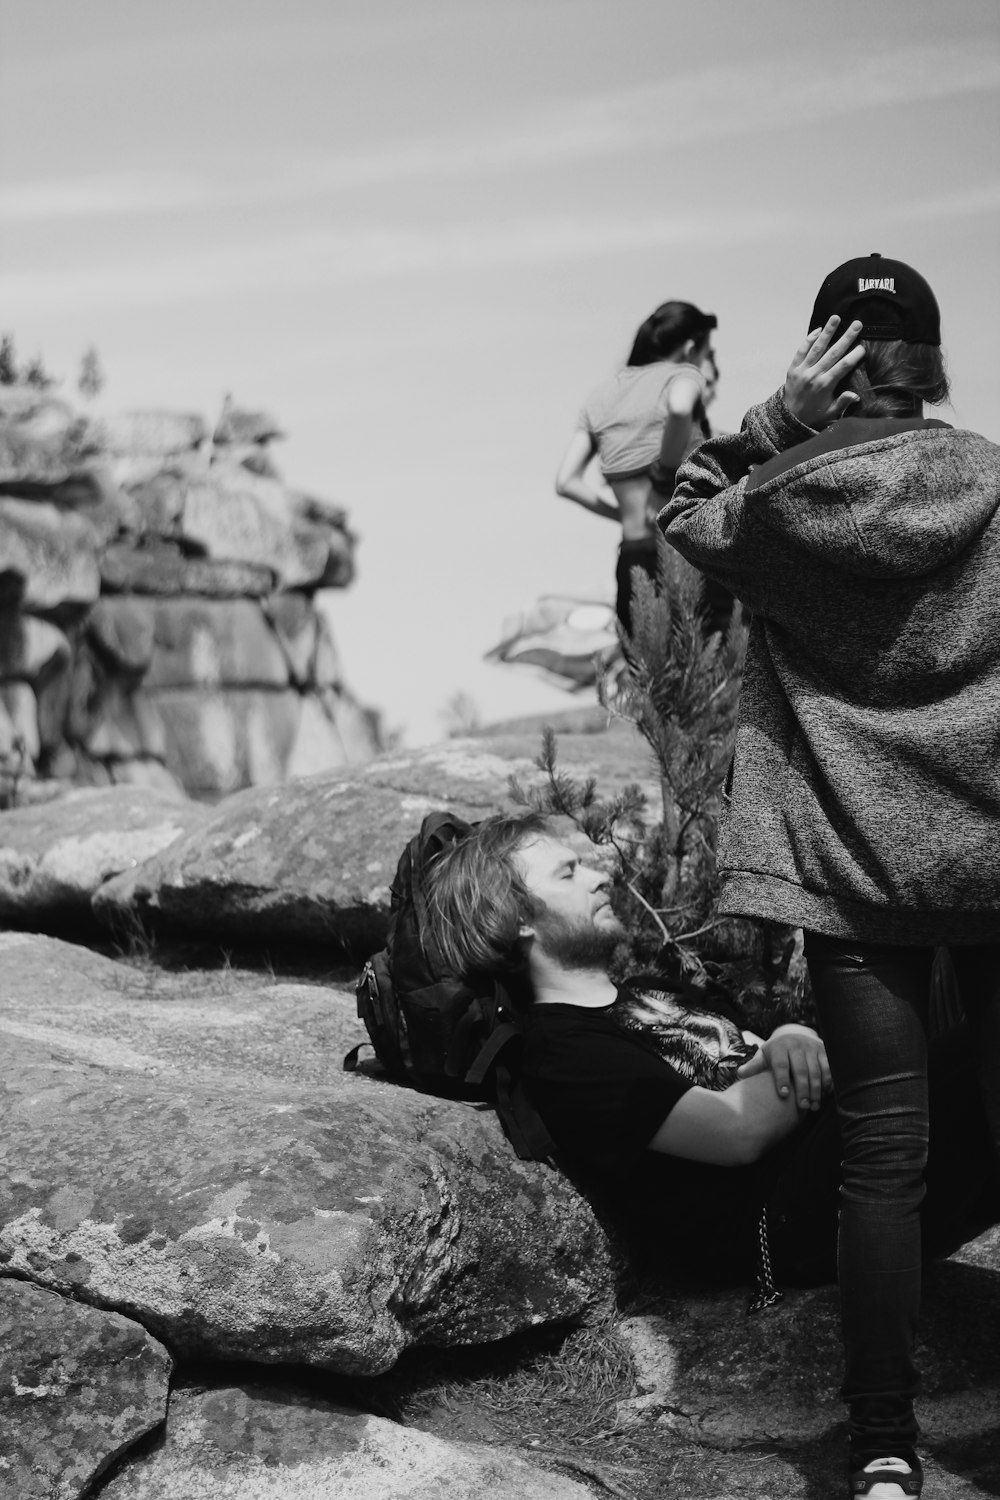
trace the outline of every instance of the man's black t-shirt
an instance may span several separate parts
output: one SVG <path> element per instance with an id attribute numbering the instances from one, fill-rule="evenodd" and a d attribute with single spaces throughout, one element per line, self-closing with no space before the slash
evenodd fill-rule
<path id="1" fill-rule="evenodd" d="M 745 1044 L 741 1030 L 730 1016 L 690 1006 L 671 993 L 642 982 L 620 986 L 615 1002 L 599 1009 L 561 1004 L 534 1004 L 524 1017 L 525 1047 L 520 1073 L 526 1090 L 563 1153 L 591 1163 L 616 1162 L 642 1153 L 681 1097 L 693 1084 L 719 1091 L 735 1081 L 738 1067 L 754 1054 L 755 1046 Z"/>
<path id="2" fill-rule="evenodd" d="M 750 1167 L 720 1167 L 692 1162 L 648 1150 L 649 1143 L 683 1095 L 696 1084 L 721 1090 L 734 1081 L 737 1067 L 754 1053 L 731 1017 L 690 1007 L 665 991 L 623 985 L 614 1004 L 598 1009 L 561 1004 L 533 1004 L 524 1017 L 525 1044 L 519 1073 L 525 1092 L 548 1128 L 569 1170 L 629 1222 L 627 1227 L 669 1236 L 670 1246 L 682 1255 L 687 1247 L 701 1257 L 743 1266 L 752 1256 L 759 1211 L 779 1168 L 780 1151 Z"/>

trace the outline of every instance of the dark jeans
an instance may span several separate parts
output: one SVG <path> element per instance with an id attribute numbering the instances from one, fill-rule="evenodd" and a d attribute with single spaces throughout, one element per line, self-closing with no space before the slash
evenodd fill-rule
<path id="1" fill-rule="evenodd" d="M 948 1108 L 934 1108 L 929 1100 L 927 1031 L 933 949 L 861 943 L 806 933 L 805 954 L 833 1077 L 844 1153 L 839 1223 L 838 1264 L 846 1361 L 843 1395 L 850 1407 L 850 1435 L 855 1461 L 911 1450 L 918 1432 L 912 1406 L 919 1382 L 913 1354 L 919 1310 L 921 1273 L 921 1208 L 930 1174 L 928 1155 L 931 1127 L 944 1146 L 958 1127 L 955 1091 Z M 1000 1152 L 1000 948 L 1000 944 L 950 949 L 967 1020 L 974 1066 L 993 1142 Z M 935 1193 L 935 1216 L 963 1184 L 943 1179 Z M 963 1097 L 976 1110 L 973 1079 L 967 1075 Z M 946 1149 L 933 1157 L 952 1160 L 948 1172 L 956 1172 L 955 1153 Z"/>
<path id="2" fill-rule="evenodd" d="M 657 541 L 654 537 L 631 540 L 623 540 L 620 545 L 616 573 L 617 594 L 616 609 L 618 619 L 626 633 L 631 633 L 631 606 L 633 594 L 632 568 L 640 568 L 655 585 L 657 581 L 658 561 Z"/>

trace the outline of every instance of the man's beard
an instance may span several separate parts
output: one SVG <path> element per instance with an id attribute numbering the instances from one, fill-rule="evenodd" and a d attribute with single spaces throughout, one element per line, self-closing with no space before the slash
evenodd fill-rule
<path id="1" fill-rule="evenodd" d="M 598 926 L 589 921 L 577 921 L 549 912 L 543 912 L 532 921 L 537 943 L 544 954 L 568 970 L 586 970 L 599 969 L 606 972 L 614 952 L 625 934 L 617 919 L 614 926 Z"/>

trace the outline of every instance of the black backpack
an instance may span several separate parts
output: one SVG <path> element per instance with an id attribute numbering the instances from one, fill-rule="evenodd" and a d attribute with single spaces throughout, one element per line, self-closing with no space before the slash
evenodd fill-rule
<path id="1" fill-rule="evenodd" d="M 552 1162 L 556 1150 L 547 1130 L 522 1091 L 515 1073 L 523 1039 L 518 1017 L 502 984 L 496 980 L 470 985 L 448 975 L 427 914 L 425 876 L 431 862 L 475 827 L 448 812 L 429 814 L 401 856 L 391 888 L 389 927 L 385 947 L 368 960 L 357 984 L 357 1008 L 380 1063 L 390 1075 L 425 1092 L 465 1099 L 488 1099 L 496 1109 L 508 1139 L 521 1159 Z M 361 1043 L 344 1057 L 344 1070 L 356 1071 Z"/>

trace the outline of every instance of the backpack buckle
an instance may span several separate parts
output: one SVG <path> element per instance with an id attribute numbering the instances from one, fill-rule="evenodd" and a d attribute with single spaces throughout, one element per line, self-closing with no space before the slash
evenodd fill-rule
<path id="1" fill-rule="evenodd" d="M 371 960 L 367 960 L 357 981 L 355 987 L 357 1016 L 361 1019 L 365 1019 L 367 1004 L 376 1002 L 379 996 L 379 989 L 377 977 Z"/>

